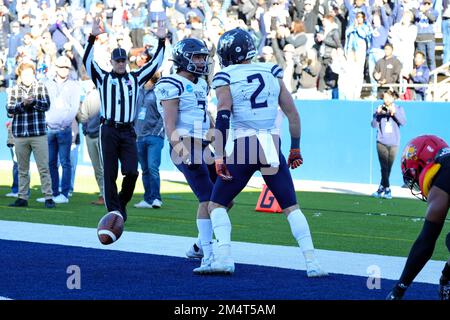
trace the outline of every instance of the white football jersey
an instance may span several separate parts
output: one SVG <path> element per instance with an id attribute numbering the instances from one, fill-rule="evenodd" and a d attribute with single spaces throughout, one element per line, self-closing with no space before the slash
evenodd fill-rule
<path id="1" fill-rule="evenodd" d="M 207 97 L 209 90 L 208 85 L 204 79 L 198 78 L 197 83 L 194 83 L 184 77 L 173 73 L 172 75 L 161 78 L 155 86 L 155 94 L 157 99 L 158 110 L 164 118 L 164 111 L 160 101 L 164 100 L 179 99 L 179 105 L 178 118 L 176 124 L 176 129 L 181 136 L 187 136 L 204 139 L 210 126 L 210 119 L 207 113 Z"/>
<path id="2" fill-rule="evenodd" d="M 229 66 L 216 73 L 213 79 L 212 86 L 214 89 L 221 86 L 229 85 L 232 97 L 232 115 L 230 121 L 230 126 L 234 131 L 235 139 L 244 136 L 254 135 L 255 131 L 268 130 L 272 131 L 276 130 L 276 123 L 277 111 L 279 104 L 280 85 L 278 79 L 283 79 L 283 71 L 281 67 L 272 63 L 253 63 L 249 64 L 241 64 Z"/>

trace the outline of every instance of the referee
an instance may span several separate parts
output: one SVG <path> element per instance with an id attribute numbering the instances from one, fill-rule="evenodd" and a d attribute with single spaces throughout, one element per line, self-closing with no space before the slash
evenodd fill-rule
<path id="1" fill-rule="evenodd" d="M 99 91 L 101 100 L 101 116 L 100 136 L 101 148 L 104 170 L 104 195 L 105 205 L 108 211 L 120 211 L 125 222 L 127 218 L 126 205 L 132 198 L 138 174 L 138 161 L 136 141 L 136 135 L 133 125 L 136 113 L 136 103 L 139 90 L 154 74 L 162 64 L 164 56 L 166 31 L 162 26 L 155 33 L 159 40 L 158 46 L 152 60 L 136 71 L 127 72 L 128 59 L 126 51 L 121 48 L 117 48 L 112 51 L 111 58 L 112 72 L 103 71 L 93 59 L 93 47 L 96 37 L 103 32 L 100 19 L 95 19 L 84 53 L 83 62 L 89 75 Z M 121 164 L 121 171 L 124 176 L 122 190 L 118 193 L 116 182 L 118 174 L 118 163 L 119 159 Z"/>

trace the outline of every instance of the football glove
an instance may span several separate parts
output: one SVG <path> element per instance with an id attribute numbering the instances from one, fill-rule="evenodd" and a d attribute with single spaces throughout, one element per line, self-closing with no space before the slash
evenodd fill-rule
<path id="1" fill-rule="evenodd" d="M 291 167 L 289 168 L 294 169 L 298 167 L 303 164 L 303 159 L 299 149 L 291 149 L 289 154 L 288 161 L 288 167 Z"/>
<path id="2" fill-rule="evenodd" d="M 222 180 L 227 181 L 231 181 L 233 178 L 230 173 L 226 166 L 226 164 L 221 161 L 216 160 L 215 163 L 215 169 L 217 174 Z"/>

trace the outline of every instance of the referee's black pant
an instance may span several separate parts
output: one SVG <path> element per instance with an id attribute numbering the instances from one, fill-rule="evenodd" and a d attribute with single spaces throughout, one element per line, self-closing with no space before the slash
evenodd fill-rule
<path id="1" fill-rule="evenodd" d="M 121 212 L 125 221 L 127 218 L 126 205 L 132 198 L 138 176 L 138 157 L 136 141 L 136 134 L 132 126 L 124 127 L 118 127 L 102 124 L 100 129 L 101 145 L 104 173 L 104 198 L 106 207 L 109 212 L 117 210 Z M 118 174 L 118 164 L 120 160 L 121 166 L 121 171 L 124 176 L 120 193 L 118 192 L 116 182 Z"/>

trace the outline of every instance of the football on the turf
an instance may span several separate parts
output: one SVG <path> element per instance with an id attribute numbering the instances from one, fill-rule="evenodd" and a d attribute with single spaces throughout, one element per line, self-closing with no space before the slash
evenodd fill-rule
<path id="1" fill-rule="evenodd" d="M 119 211 L 111 211 L 102 217 L 102 218 L 99 222 L 97 230 L 97 234 L 99 239 L 102 244 L 107 245 L 112 243 L 118 240 L 122 234 L 124 227 L 124 221 L 122 216 Z"/>

